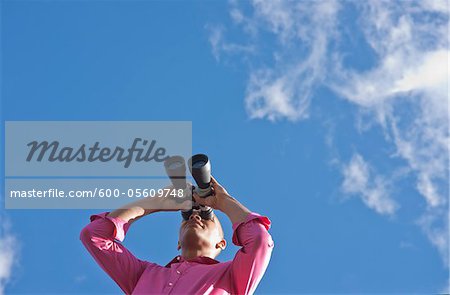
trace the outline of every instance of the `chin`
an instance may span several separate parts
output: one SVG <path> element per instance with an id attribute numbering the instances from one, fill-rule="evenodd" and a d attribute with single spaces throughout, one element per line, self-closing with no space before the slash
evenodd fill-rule
<path id="1" fill-rule="evenodd" d="M 200 231 L 198 229 L 192 228 L 193 229 L 186 230 L 183 235 L 183 240 L 190 241 L 188 242 L 197 241 L 201 239 L 200 235 Z"/>
<path id="2" fill-rule="evenodd" d="M 200 229 L 194 228 L 191 229 L 186 231 L 185 232 L 182 238 L 185 245 L 202 245 L 209 244 L 209 240 Z"/>

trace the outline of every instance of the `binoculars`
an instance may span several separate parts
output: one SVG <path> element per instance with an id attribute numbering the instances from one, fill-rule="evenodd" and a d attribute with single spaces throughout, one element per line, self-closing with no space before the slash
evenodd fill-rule
<path id="1" fill-rule="evenodd" d="M 207 156 L 203 154 L 196 154 L 189 159 L 188 162 L 189 169 L 198 187 L 193 186 L 191 193 L 196 192 L 201 198 L 205 198 L 213 194 L 211 186 L 211 167 L 210 162 Z M 186 166 L 185 159 L 181 156 L 172 156 L 165 160 L 164 164 L 166 172 L 170 179 L 175 189 L 179 190 L 180 189 L 184 190 L 185 194 L 183 195 L 187 195 L 189 189 L 192 189 L 187 185 L 186 178 Z M 192 198 L 193 204 L 192 209 L 182 210 L 181 213 L 183 220 L 188 220 L 194 211 L 199 211 L 199 214 L 202 219 L 209 220 L 213 218 L 213 210 L 211 207 L 200 205 Z"/>

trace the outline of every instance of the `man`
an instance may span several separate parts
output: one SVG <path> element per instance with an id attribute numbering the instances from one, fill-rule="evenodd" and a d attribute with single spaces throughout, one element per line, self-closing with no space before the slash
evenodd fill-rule
<path id="1" fill-rule="evenodd" d="M 203 199 L 194 193 L 194 198 L 198 203 L 223 212 L 229 217 L 233 225 L 233 243 L 241 247 L 232 261 L 220 263 L 215 259 L 226 246 L 220 222 L 215 216 L 210 220 L 203 220 L 198 213 L 193 213 L 187 221 L 183 221 L 180 227 L 178 248 L 182 253 L 164 266 L 138 259 L 121 244 L 115 240 L 123 241 L 130 224 L 143 216 L 162 210 L 144 209 L 145 199 L 133 203 L 121 209 L 116 210 L 110 213 L 104 213 L 91 216 L 91 222 L 81 232 L 80 238 L 83 244 L 101 267 L 120 287 L 126 294 L 253 294 L 268 265 L 274 244 L 268 230 L 270 226 L 270 219 L 251 212 L 234 198 L 212 177 L 211 183 L 215 194 Z"/>

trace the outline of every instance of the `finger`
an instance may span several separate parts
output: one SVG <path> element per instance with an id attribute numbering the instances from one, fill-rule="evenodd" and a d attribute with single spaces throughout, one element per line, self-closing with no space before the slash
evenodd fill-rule
<path id="1" fill-rule="evenodd" d="M 199 197 L 199 195 L 195 192 L 193 192 L 192 195 L 195 201 L 197 201 Z"/>
<path id="2" fill-rule="evenodd" d="M 203 205 L 204 200 L 195 192 L 194 191 L 193 195 L 195 202 L 196 202 Z"/>
<path id="3" fill-rule="evenodd" d="M 180 210 L 191 209 L 193 205 L 194 201 L 190 200 L 186 200 L 181 203 L 182 204 L 177 204 L 177 211 Z"/>
<path id="4" fill-rule="evenodd" d="M 224 191 L 224 188 L 219 184 L 215 178 L 211 175 L 211 180 L 212 186 L 215 190 L 219 192 L 220 191 Z"/>

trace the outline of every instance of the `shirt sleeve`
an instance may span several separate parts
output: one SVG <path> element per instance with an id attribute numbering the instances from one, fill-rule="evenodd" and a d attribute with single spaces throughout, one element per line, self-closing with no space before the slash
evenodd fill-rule
<path id="1" fill-rule="evenodd" d="M 233 235 L 232 240 L 235 245 L 243 247 L 237 253 L 231 264 L 231 274 L 233 294 L 253 294 L 265 271 L 269 263 L 274 244 L 271 235 L 268 233 L 271 223 L 268 218 L 255 213 L 250 213 L 244 222 L 233 224 Z"/>
<path id="2" fill-rule="evenodd" d="M 90 216 L 91 221 L 87 226 L 83 228 L 80 234 L 80 239 L 88 251 L 100 266 L 119 286 L 126 294 L 131 294 L 139 279 L 145 269 L 150 263 L 145 261 L 140 260 L 136 257 L 120 243 L 124 238 L 130 224 L 119 218 L 112 218 L 107 216 L 108 212 L 103 213 Z"/>

